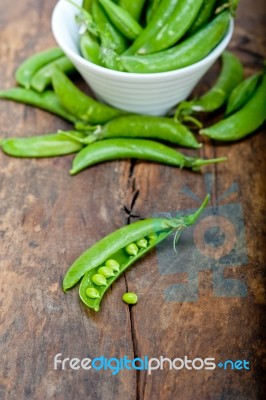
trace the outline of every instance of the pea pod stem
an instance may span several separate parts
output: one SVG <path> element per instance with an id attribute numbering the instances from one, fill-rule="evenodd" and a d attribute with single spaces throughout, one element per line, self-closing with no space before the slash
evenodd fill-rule
<path id="1" fill-rule="evenodd" d="M 232 0 L 226 1 L 228 0 L 223 0 L 219 3 L 221 3 L 217 8 L 215 11 L 216 14 L 220 13 L 224 10 L 228 8 L 232 16 L 235 16 L 236 11 L 238 7 L 239 1 L 240 0 Z"/>
<path id="2" fill-rule="evenodd" d="M 107 139 L 102 141 L 96 142 L 91 144 L 80 151 L 73 161 L 72 168 L 69 173 L 73 175 L 88 167 L 102 162 L 121 159 L 134 158 L 156 162 L 181 168 L 190 168 L 195 171 L 200 169 L 203 165 L 225 161 L 225 158 L 220 158 L 208 160 L 193 157 L 189 157 L 163 144 L 149 140 L 139 139 Z"/>

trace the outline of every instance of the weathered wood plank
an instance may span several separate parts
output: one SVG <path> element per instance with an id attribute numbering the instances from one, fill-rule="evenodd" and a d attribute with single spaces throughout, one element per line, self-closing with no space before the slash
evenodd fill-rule
<path id="1" fill-rule="evenodd" d="M 262 376 L 264 353 L 262 348 L 265 296 L 263 282 L 265 278 L 263 263 L 265 259 L 263 237 L 265 233 L 264 214 L 265 207 L 263 134 L 263 128 L 251 138 L 230 146 L 207 144 L 201 152 L 206 157 L 227 155 L 229 161 L 215 167 L 209 166 L 201 173 L 193 173 L 151 163 L 122 161 L 98 165 L 72 178 L 68 174 L 72 157 L 38 160 L 25 160 L 13 159 L 0 154 L 0 268 L 1 272 L 0 293 L 0 341 L 1 345 L 0 398 L 11 400 L 16 398 L 27 399 L 180 399 L 260 399 L 263 393 Z M 142 260 L 116 283 L 103 302 L 101 312 L 97 314 L 85 309 L 78 299 L 77 288 L 64 295 L 60 287 L 66 269 L 81 252 L 103 236 L 130 221 L 159 212 L 173 212 L 197 207 L 198 203 L 183 192 L 187 186 L 201 199 L 206 195 L 206 177 L 214 179 L 212 190 L 212 206 L 240 203 L 244 218 L 248 263 L 230 265 L 224 269 L 225 277 L 238 279 L 247 285 L 247 296 L 232 298 L 215 295 L 214 269 L 199 266 L 200 260 L 196 258 L 196 275 L 183 252 L 176 274 L 162 263 L 159 252 L 153 252 Z M 18 2 L 15 7 L 6 0 L 2 0 L 0 7 L 0 82 L 1 88 L 15 85 L 14 71 L 21 61 L 34 52 L 55 45 L 50 28 L 50 16 L 56 1 L 30 1 Z M 58 352 L 65 357 L 91 358 L 103 355 L 107 357 L 177 357 L 214 357 L 218 360 L 245 358 L 251 362 L 251 371 L 182 371 L 156 370 L 150 376 L 145 372 L 124 371 L 113 377 L 110 372 L 54 370 L 53 359 Z M 245 64 L 247 75 L 259 69 L 265 56 L 264 26 L 265 10 L 264 1 L 241 0 L 234 37 L 230 46 Z M 39 134 L 69 127 L 68 123 L 39 110 L 13 103 L 0 101 L 0 136 L 19 136 Z M 194 283 L 192 295 L 198 290 L 198 301 L 165 301 L 164 292 L 170 285 Z M 122 294 L 128 289 L 139 293 L 139 304 L 129 309 L 121 300 Z M 206 89 L 215 78 L 217 64 L 196 89 L 198 93 Z M 240 189 L 220 202 L 219 198 L 235 182 Z M 189 243 L 189 252 L 196 252 Z M 180 248 L 185 249 L 181 241 Z"/>

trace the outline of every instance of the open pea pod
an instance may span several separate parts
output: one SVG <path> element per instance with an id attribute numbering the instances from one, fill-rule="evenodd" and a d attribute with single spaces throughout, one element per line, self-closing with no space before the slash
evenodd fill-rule
<path id="1" fill-rule="evenodd" d="M 98 312 L 100 303 L 106 291 L 123 272 L 130 266 L 173 232 L 179 233 L 187 227 L 195 223 L 210 200 L 208 194 L 204 201 L 198 210 L 193 214 L 183 217 L 178 215 L 174 218 L 155 218 L 138 221 L 132 224 L 123 227 L 106 236 L 82 254 L 73 264 L 66 273 L 63 283 L 64 292 L 73 286 L 82 278 L 80 289 L 80 298 L 87 306 Z M 108 275 L 108 270 L 111 271 Z"/>

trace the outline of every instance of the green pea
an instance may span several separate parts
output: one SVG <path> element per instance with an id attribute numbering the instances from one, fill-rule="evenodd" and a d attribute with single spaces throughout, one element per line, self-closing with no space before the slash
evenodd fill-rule
<path id="1" fill-rule="evenodd" d="M 98 286 L 105 286 L 107 285 L 107 281 L 105 277 L 103 275 L 99 274 L 94 274 L 91 279 L 92 279 L 93 283 Z"/>
<path id="2" fill-rule="evenodd" d="M 86 290 L 86 294 L 89 298 L 93 299 L 100 298 L 100 295 L 97 289 L 93 288 L 87 288 Z"/>
<path id="3" fill-rule="evenodd" d="M 155 233 L 150 233 L 152 234 L 148 235 L 148 239 L 151 240 L 155 240 L 157 238 L 157 234 Z"/>
<path id="4" fill-rule="evenodd" d="M 136 245 L 140 248 L 146 248 L 148 245 L 148 241 L 144 238 L 140 239 L 136 242 Z"/>
<path id="5" fill-rule="evenodd" d="M 112 269 L 113 271 L 118 272 L 120 268 L 120 264 L 115 260 L 113 259 L 109 259 L 105 262 L 105 266 Z"/>
<path id="6" fill-rule="evenodd" d="M 135 243 L 131 243 L 125 247 L 125 250 L 129 255 L 136 256 L 139 250 L 136 244 Z"/>
<path id="7" fill-rule="evenodd" d="M 124 295 L 122 297 L 123 301 L 128 304 L 132 304 L 132 305 L 136 304 L 138 300 L 138 296 L 135 293 L 131 292 L 126 292 L 128 293 L 124 293 Z"/>
<path id="8" fill-rule="evenodd" d="M 98 274 L 102 275 L 106 278 L 110 278 L 110 277 L 114 276 L 113 270 L 111 268 L 104 266 L 100 268 L 99 267 Z"/>

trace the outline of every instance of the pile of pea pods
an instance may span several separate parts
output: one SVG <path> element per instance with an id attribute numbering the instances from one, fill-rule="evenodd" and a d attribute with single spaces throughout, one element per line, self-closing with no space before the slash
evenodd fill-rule
<path id="1" fill-rule="evenodd" d="M 74 67 L 61 50 L 55 47 L 36 54 L 25 60 L 17 69 L 15 75 L 18 86 L 0 91 L 0 98 L 23 103 L 43 109 L 69 121 L 74 126 L 71 130 L 30 137 L 13 137 L 0 139 L 0 146 L 6 154 L 16 157 L 53 157 L 76 153 L 69 173 L 74 175 L 86 168 L 102 162 L 127 158 L 141 159 L 181 168 L 189 168 L 195 171 L 208 164 L 224 161 L 225 158 L 210 159 L 188 156 L 175 149 L 176 145 L 197 150 L 203 146 L 198 139 L 201 135 L 213 140 L 229 142 L 242 139 L 260 127 L 266 119 L 266 74 L 264 66 L 255 75 L 244 78 L 243 66 L 236 56 L 227 50 L 222 54 L 220 72 L 212 88 L 200 97 L 184 101 L 177 105 L 171 116 L 161 117 L 132 114 L 101 103 L 81 91 L 68 76 L 76 72 Z M 81 54 L 91 61 L 108 68 L 121 69 L 131 72 L 158 72 L 162 70 L 160 54 L 164 53 L 164 63 L 168 69 L 177 69 L 195 62 L 211 51 L 210 42 L 215 43 L 211 34 L 214 26 L 226 26 L 229 17 L 228 2 L 203 0 L 191 2 L 183 1 L 136 1 L 84 0 L 78 20 L 81 26 L 80 45 Z M 172 233 L 175 232 L 174 246 L 184 228 L 194 224 L 210 199 L 209 195 L 195 214 L 184 217 L 146 219 L 121 228 L 105 237 L 80 256 L 68 270 L 62 284 L 65 292 L 81 280 L 79 293 L 82 302 L 95 311 L 99 310 L 100 303 L 106 291 L 125 270 Z M 222 118 L 212 126 L 203 127 L 199 119 L 201 113 L 211 113 L 222 110 Z M 203 36 L 207 46 L 193 58 L 191 50 Z M 136 294 L 128 293 L 122 298 L 131 305 L 137 302 Z M 183 29 L 173 37 L 169 33 L 175 25 L 176 21 Z M 174 45 L 183 36 L 184 40 L 179 45 Z M 236 8 L 237 1 L 233 1 L 231 7 Z M 180 56 L 181 52 L 184 56 L 184 64 Z M 165 57 L 168 53 L 169 63 Z M 217 6 L 219 11 L 216 17 Z"/>
<path id="2" fill-rule="evenodd" d="M 81 25 L 80 48 L 82 55 L 88 60 L 98 65 L 115 70 L 137 73 L 154 73 L 174 70 L 188 66 L 199 61 L 208 55 L 219 43 L 227 33 L 230 22 L 230 15 L 235 11 L 239 0 L 224 1 L 210 0 L 195 0 L 191 1 L 183 0 L 138 0 L 134 1 L 128 0 L 113 1 L 109 0 L 88 0 L 83 2 L 83 7 L 78 7 L 74 0 L 67 0 L 78 9 L 77 22 Z"/>

